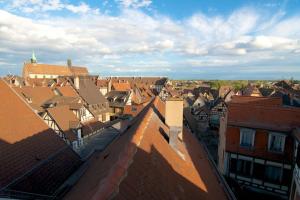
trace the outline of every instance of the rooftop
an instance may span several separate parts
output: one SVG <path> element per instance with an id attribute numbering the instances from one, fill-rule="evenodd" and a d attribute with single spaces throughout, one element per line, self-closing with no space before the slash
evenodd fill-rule
<path id="1" fill-rule="evenodd" d="M 229 104 L 228 111 L 228 124 L 231 125 L 242 126 L 252 128 L 258 128 L 276 131 L 291 131 L 292 129 L 300 126 L 300 108 L 294 108 L 282 106 L 278 98 L 254 97 L 247 97 L 245 102 L 245 98 L 238 98 L 243 99 L 242 102 L 234 100 Z"/>
<path id="2" fill-rule="evenodd" d="M 0 163 L 0 193 L 9 190 L 16 190 L 22 192 L 27 192 L 40 194 L 51 195 L 78 166 L 81 162 L 78 156 L 54 133 L 20 96 L 2 80 L 0 78 L 0 94 L 1 98 L 0 111 L 0 130 Z"/>
<path id="3" fill-rule="evenodd" d="M 150 199 L 161 198 L 168 199 L 172 198 L 187 199 L 226 199 L 226 195 L 215 174 L 210 164 L 206 153 L 201 145 L 188 129 L 183 128 L 183 142 L 180 143 L 179 148 L 180 152 L 184 155 L 185 160 L 175 152 L 163 135 L 169 132 L 169 128 L 162 121 L 158 114 L 164 104 L 157 98 L 142 111 L 137 117 L 134 124 L 124 134 L 109 145 L 107 149 L 102 152 L 98 152 L 93 155 L 88 162 L 89 165 L 86 172 L 66 196 L 65 199 L 80 199 L 84 193 L 86 199 L 102 199 L 113 198 L 122 199 L 126 198 L 133 199 Z M 161 108 L 156 108 L 159 103 Z"/>

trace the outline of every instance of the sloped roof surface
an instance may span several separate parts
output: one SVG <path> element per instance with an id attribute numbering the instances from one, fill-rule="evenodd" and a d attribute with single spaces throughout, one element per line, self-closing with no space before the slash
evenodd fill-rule
<path id="1" fill-rule="evenodd" d="M 188 130 L 184 128 L 183 135 L 183 143 L 179 144 L 178 148 L 185 158 L 185 160 L 174 151 L 163 136 L 163 132 L 168 134 L 168 128 L 157 114 L 158 109 L 154 109 L 159 100 L 155 100 L 155 102 L 149 106 L 138 115 L 134 123 L 129 130 L 116 140 L 103 152 L 94 154 L 89 162 L 89 167 L 86 172 L 75 186 L 71 190 L 65 198 L 68 199 L 80 199 L 83 194 L 86 199 L 107 199 L 111 198 L 118 199 L 171 199 L 175 198 L 180 199 L 226 199 L 225 194 L 216 177 L 209 162 L 205 151 L 196 139 Z"/>
<path id="2" fill-rule="evenodd" d="M 71 128 L 75 128 L 74 125 L 78 127 L 80 123 L 76 116 L 75 115 L 70 109 L 68 105 L 59 105 L 61 106 L 57 106 L 50 108 L 47 109 L 47 110 L 52 118 L 53 118 L 58 125 L 63 131 L 67 131 Z"/>
<path id="3" fill-rule="evenodd" d="M 73 66 L 71 67 L 56 65 L 43 64 L 31 63 L 26 63 L 24 66 L 23 71 L 26 71 L 31 74 L 47 74 L 64 76 L 81 75 L 88 75 L 88 71 L 86 67 L 77 67 Z"/>
<path id="4" fill-rule="evenodd" d="M 0 164 L 0 190 L 7 186 L 11 189 L 27 192 L 43 194 L 49 194 L 55 190 L 77 167 L 80 163 L 79 157 L 64 143 L 62 139 L 57 136 L 30 107 L 26 104 L 24 100 L 15 93 L 4 81 L 0 80 L 0 94 L 1 98 L 0 111 Z M 52 164 L 58 167 L 53 169 Z M 63 170 L 64 175 L 60 174 Z M 40 188 L 35 190 L 34 188 Z"/>
<path id="5" fill-rule="evenodd" d="M 80 77 L 80 86 L 78 90 L 79 93 L 86 102 L 91 105 L 96 104 L 101 104 L 107 102 L 107 101 L 105 98 L 97 88 L 94 82 L 88 77 Z"/>
<path id="6" fill-rule="evenodd" d="M 232 125 L 249 127 L 250 128 L 259 128 L 276 131 L 291 131 L 292 129 L 300 126 L 300 108 L 296 108 L 286 107 L 280 105 L 278 100 L 255 97 L 261 100 L 257 102 L 253 101 L 248 103 L 236 103 L 235 104 L 233 100 L 230 104 L 229 102 L 228 113 L 228 124 Z"/>
<path id="7" fill-rule="evenodd" d="M 131 89 L 131 88 L 130 84 L 126 82 L 127 83 L 113 83 L 112 86 L 114 90 L 119 91 L 130 91 Z"/>

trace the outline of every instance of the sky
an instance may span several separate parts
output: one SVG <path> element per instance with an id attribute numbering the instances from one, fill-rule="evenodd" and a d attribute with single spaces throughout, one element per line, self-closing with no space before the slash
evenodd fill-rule
<path id="1" fill-rule="evenodd" d="M 34 50 L 38 63 L 57 64 L 66 65 L 68 59 L 72 59 L 73 66 L 87 66 L 91 74 L 106 76 L 167 76 L 174 79 L 288 79 L 300 79 L 300 0 L 85 0 L 0 0 L 0 75 L 14 74 L 21 75 L 24 62 L 29 60 Z"/>

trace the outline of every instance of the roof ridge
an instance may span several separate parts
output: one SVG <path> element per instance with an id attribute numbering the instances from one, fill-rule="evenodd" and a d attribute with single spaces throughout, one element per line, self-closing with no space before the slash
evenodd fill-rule
<path id="1" fill-rule="evenodd" d="M 107 177 L 105 178 L 99 183 L 97 192 L 93 195 L 92 199 L 103 199 L 112 198 L 119 193 L 119 187 L 121 183 L 127 175 L 127 171 L 132 163 L 133 163 L 133 159 L 137 151 L 137 146 L 136 144 L 140 145 L 140 143 L 144 135 L 144 133 L 149 123 L 153 116 L 153 110 L 149 105 L 148 109 L 143 117 L 139 122 L 140 122 L 136 128 L 134 132 L 130 137 L 129 141 L 126 145 L 123 151 L 120 153 L 116 163 L 109 171 Z M 106 181 L 111 180 L 113 181 Z M 129 134 L 131 133 L 126 133 Z"/>

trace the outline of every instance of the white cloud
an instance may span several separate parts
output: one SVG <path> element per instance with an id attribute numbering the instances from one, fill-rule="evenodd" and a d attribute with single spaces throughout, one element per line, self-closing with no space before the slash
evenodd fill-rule
<path id="1" fill-rule="evenodd" d="M 139 67 L 144 68 L 148 66 L 156 70 L 155 66 L 148 64 L 165 57 L 169 59 L 167 64 L 162 62 L 154 63 L 160 68 L 168 69 L 178 62 L 198 58 L 197 62 L 187 62 L 188 65 L 219 66 L 224 66 L 271 61 L 281 58 L 295 62 L 300 48 L 300 29 L 296 24 L 300 23 L 300 17 L 285 18 L 275 17 L 272 23 L 267 24 L 267 19 L 262 18 L 260 13 L 251 8 L 243 8 L 235 11 L 228 16 L 209 16 L 202 13 L 195 14 L 183 20 L 174 20 L 166 16 L 158 14 L 148 15 L 138 8 L 144 6 L 149 6 L 152 2 L 144 3 L 140 1 L 122 1 L 123 7 L 119 16 L 111 16 L 104 14 L 84 3 L 73 5 L 61 0 L 14 0 L 10 7 L 9 11 L 0 10 L 0 53 L 7 55 L 2 62 L 16 62 L 16 56 L 20 60 L 27 59 L 33 49 L 37 55 L 41 55 L 41 59 L 47 62 L 56 62 L 70 58 L 85 65 L 91 65 L 94 72 L 97 66 L 114 66 L 114 69 L 126 69 L 126 63 L 136 60 L 148 59 L 148 63 L 135 62 L 130 65 L 135 69 Z M 24 12 L 33 12 L 37 9 L 48 11 L 55 10 L 62 10 L 79 14 L 66 17 L 51 17 L 31 18 L 26 15 L 18 15 L 12 9 Z M 286 28 L 289 31 L 280 31 Z"/>
<path id="2" fill-rule="evenodd" d="M 60 11 L 64 9 L 65 9 L 77 14 L 80 13 L 84 13 L 82 14 L 89 12 L 97 13 L 100 11 L 97 9 L 93 9 L 87 4 L 83 2 L 81 2 L 77 5 L 67 3 L 63 2 L 60 0 L 12 0 L 10 4 L 8 4 L 8 8 L 13 11 L 20 11 L 26 13 L 32 13 L 34 12 L 35 14 L 50 11 Z"/>
<path id="3" fill-rule="evenodd" d="M 123 6 L 126 8 L 132 8 L 136 9 L 138 8 L 147 7 L 151 5 L 152 1 L 153 0 L 115 0 L 118 2 Z"/>

